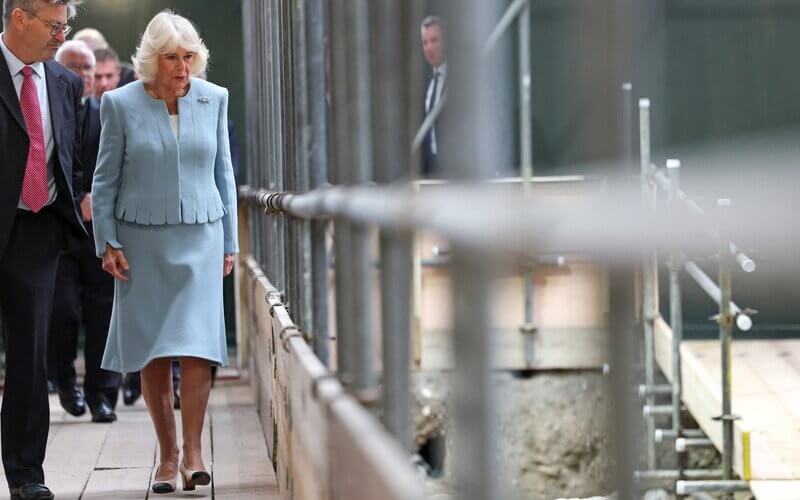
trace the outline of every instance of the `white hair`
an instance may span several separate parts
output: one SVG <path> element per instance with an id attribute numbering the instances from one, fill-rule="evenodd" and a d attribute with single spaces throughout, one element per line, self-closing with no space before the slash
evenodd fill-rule
<path id="1" fill-rule="evenodd" d="M 75 33 L 72 39 L 82 41 L 86 43 L 92 51 L 102 48 L 106 48 L 109 46 L 107 41 L 102 33 L 96 29 L 92 28 L 84 28 Z"/>
<path id="2" fill-rule="evenodd" d="M 142 81 L 147 82 L 154 81 L 156 74 L 159 54 L 166 54 L 179 48 L 195 53 L 194 63 L 190 69 L 191 76 L 197 75 L 206 70 L 209 55 L 209 51 L 192 23 L 187 19 L 174 13 L 170 10 L 165 10 L 158 14 L 151 20 L 141 38 L 141 42 L 132 59 L 135 71 Z"/>
<path id="3" fill-rule="evenodd" d="M 61 45 L 55 55 L 55 60 L 60 63 L 65 54 L 75 52 L 82 53 L 89 57 L 92 66 L 96 66 L 96 60 L 93 52 L 89 46 L 84 42 L 80 40 L 68 40 Z"/>

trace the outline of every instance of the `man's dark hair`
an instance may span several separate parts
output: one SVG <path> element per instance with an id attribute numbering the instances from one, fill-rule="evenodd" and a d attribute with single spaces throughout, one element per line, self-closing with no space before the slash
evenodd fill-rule
<path id="1" fill-rule="evenodd" d="M 4 28 L 10 20 L 12 12 L 18 8 L 28 12 L 36 12 L 37 8 L 46 4 L 55 5 L 62 5 L 67 6 L 69 19 L 73 18 L 76 14 L 78 6 L 83 3 L 83 0 L 3 0 L 2 18 Z"/>
<path id="2" fill-rule="evenodd" d="M 434 15 L 430 15 L 423 19 L 420 26 L 422 30 L 423 29 L 428 28 L 432 26 L 438 26 L 442 29 L 442 23 L 439 17 Z"/>
<path id="3" fill-rule="evenodd" d="M 109 47 L 107 48 L 101 48 L 94 51 L 95 57 L 98 64 L 111 60 L 112 60 L 118 65 L 120 64 L 120 60 L 118 55 L 115 50 Z"/>

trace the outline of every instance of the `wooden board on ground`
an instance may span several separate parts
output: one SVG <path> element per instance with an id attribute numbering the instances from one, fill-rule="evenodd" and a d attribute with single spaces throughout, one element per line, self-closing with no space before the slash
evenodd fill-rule
<path id="1" fill-rule="evenodd" d="M 732 344 L 732 412 L 742 418 L 735 423 L 734 464 L 737 474 L 748 480 L 779 481 L 773 485 L 761 484 L 763 489 L 789 484 L 782 481 L 800 480 L 800 405 L 796 402 L 800 396 L 800 389 L 795 389 L 800 379 L 800 340 L 773 341 L 769 340 L 745 341 L 737 340 Z M 721 424 L 712 418 L 721 414 L 721 360 L 719 341 L 685 341 L 681 347 L 684 403 L 718 449 L 722 447 Z M 671 381 L 671 330 L 665 322 L 659 319 L 656 323 L 656 359 L 664 372 Z"/>
<path id="2" fill-rule="evenodd" d="M 153 466 L 157 442 L 152 423 L 146 410 L 135 412 L 119 412 L 117 421 L 111 427 L 95 467 L 102 469 L 135 468 L 149 468 Z M 131 438 L 136 435 L 136 439 Z"/>
<path id="3" fill-rule="evenodd" d="M 86 484 L 90 474 L 94 469 L 111 426 L 107 425 L 100 425 L 89 422 L 72 422 L 64 424 L 48 447 L 44 465 L 47 483 L 57 498 L 62 499 L 78 499 Z"/>
<path id="4" fill-rule="evenodd" d="M 151 467 L 143 468 L 99 469 L 93 471 L 87 483 L 83 494 L 80 498 L 84 500 L 106 500 L 110 499 L 121 500 L 140 500 L 147 497 L 149 486 L 149 480 L 151 472 Z M 58 494 L 56 498 L 61 498 Z"/>
<path id="5" fill-rule="evenodd" d="M 87 416 L 77 418 L 64 415 L 60 408 L 55 408 L 51 415 L 51 438 L 44 467 L 47 483 L 59 500 L 74 499 L 133 500 L 147 498 L 156 458 L 156 443 L 153 428 L 142 401 L 131 407 L 121 406 L 117 408 L 118 420 L 111 424 L 92 424 Z M 214 390 L 202 437 L 204 463 L 213 474 L 215 484 L 219 484 L 221 491 L 214 494 L 212 487 L 200 487 L 193 493 L 179 491 L 180 496 L 187 498 L 255 499 L 278 500 L 277 487 L 257 413 L 244 381 L 238 382 L 218 382 Z M 9 500 L 8 491 L 4 483 L 0 489 L 0 500 Z M 176 412 L 177 432 L 181 435 L 180 412 Z M 216 441 L 212 445 L 212 433 Z"/>
<path id="6" fill-rule="evenodd" d="M 542 328 L 538 330 L 531 339 L 531 362 L 526 361 L 523 335 L 516 329 L 493 330 L 493 367 L 500 369 L 598 369 L 609 362 L 609 349 L 607 332 L 603 329 Z M 426 370 L 448 370 L 453 368 L 452 333 L 448 330 L 425 330 L 422 335 L 421 342 L 422 348 L 421 369 Z"/>
<path id="7" fill-rule="evenodd" d="M 541 265 L 535 268 L 533 303 L 535 334 L 523 333 L 520 328 L 524 322 L 524 282 L 521 276 L 509 276 L 498 280 L 492 293 L 492 344 L 494 351 L 493 367 L 503 369 L 573 369 L 600 368 L 609 362 L 608 339 L 606 324 L 608 304 L 606 271 L 601 267 L 576 258 L 565 266 Z M 428 268 L 423 271 L 422 281 L 421 368 L 428 370 L 452 369 L 452 319 L 450 279 L 447 268 Z"/>
<path id="8" fill-rule="evenodd" d="M 751 491 L 757 500 L 795 500 L 800 499 L 800 481 L 751 481 L 750 484 Z"/>
<path id="9" fill-rule="evenodd" d="M 276 479 L 270 463 L 267 459 L 268 453 L 258 417 L 251 408 L 230 408 L 220 409 L 213 407 L 210 412 L 213 429 L 214 469 L 214 484 L 215 498 L 235 500 L 255 498 L 278 500 L 279 496 Z"/>

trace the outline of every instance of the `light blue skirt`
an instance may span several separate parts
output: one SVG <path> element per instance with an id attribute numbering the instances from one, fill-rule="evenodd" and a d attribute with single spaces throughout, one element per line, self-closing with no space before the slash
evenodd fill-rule
<path id="1" fill-rule="evenodd" d="M 158 358 L 193 357 L 206 359 L 215 364 L 224 366 L 228 364 L 223 309 L 223 230 L 221 220 L 208 223 L 189 224 L 142 225 L 117 220 L 118 239 L 129 264 L 128 283 L 116 280 L 112 315 L 102 365 L 104 369 L 127 373 L 139 371 L 152 360 Z"/>

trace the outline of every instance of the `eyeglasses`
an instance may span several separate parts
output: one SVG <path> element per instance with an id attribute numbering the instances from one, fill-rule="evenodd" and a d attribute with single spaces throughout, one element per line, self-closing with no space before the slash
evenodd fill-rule
<path id="1" fill-rule="evenodd" d="M 50 27 L 50 35 L 54 37 L 61 33 L 63 33 L 66 37 L 72 31 L 72 27 L 67 24 L 55 23 L 44 19 L 38 16 L 36 13 L 26 10 L 27 13 L 39 20 L 45 24 Z"/>
<path id="2" fill-rule="evenodd" d="M 83 71 L 87 72 L 91 71 L 95 69 L 95 66 L 88 64 L 78 65 L 80 64 L 66 64 L 65 66 L 69 69 L 74 72 Z"/>

